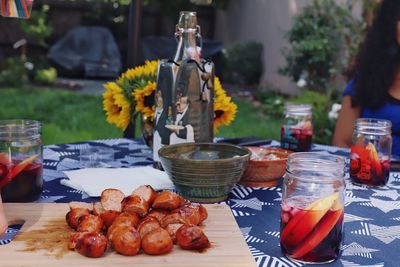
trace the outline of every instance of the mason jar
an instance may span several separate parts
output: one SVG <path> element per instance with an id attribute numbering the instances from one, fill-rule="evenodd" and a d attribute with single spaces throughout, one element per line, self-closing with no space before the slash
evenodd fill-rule
<path id="1" fill-rule="evenodd" d="M 303 104 L 289 103 L 285 105 L 285 107 L 281 127 L 281 147 L 285 149 L 291 150 L 297 152 L 303 152 L 308 151 L 311 149 L 313 134 L 312 111 L 312 106 L 308 104 Z"/>
<path id="2" fill-rule="evenodd" d="M 366 118 L 361 118 L 356 120 L 352 138 L 352 144 L 350 154 L 350 174 L 351 180 L 355 183 L 376 186 L 381 186 L 386 184 L 389 178 L 392 143 L 391 130 L 392 125 L 390 121 L 386 120 Z"/>
<path id="3" fill-rule="evenodd" d="M 339 257 L 341 244 L 343 236 L 344 201 L 345 185 L 344 176 L 345 160 L 341 157 L 327 154 L 312 152 L 291 153 L 288 157 L 284 179 L 281 207 L 280 241 L 282 253 L 293 260 L 305 263 L 326 263 L 334 261 Z"/>
<path id="4" fill-rule="evenodd" d="M 7 219 L 6 219 L 4 210 L 2 202 L 1 193 L 0 195 L 0 237 L 4 234 L 7 229 L 8 225 Z"/>
<path id="5" fill-rule="evenodd" d="M 42 145 L 40 128 L 40 122 L 32 120 L 4 120 L 0 122 L 0 188 L 2 197 L 4 202 L 30 202 L 38 199 L 42 191 L 43 184 Z"/>

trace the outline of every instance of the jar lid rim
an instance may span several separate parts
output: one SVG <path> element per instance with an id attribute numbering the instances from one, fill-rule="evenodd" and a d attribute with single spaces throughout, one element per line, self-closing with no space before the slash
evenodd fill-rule
<path id="1" fill-rule="evenodd" d="M 329 154 L 318 152 L 297 152 L 289 155 L 287 160 L 286 171 L 291 174 L 297 171 L 305 171 L 313 173 L 319 173 L 331 181 L 343 179 L 345 172 L 345 161 L 344 157 L 336 155 Z M 312 175 L 309 177 L 301 177 L 301 179 L 308 180 L 314 180 Z M 328 174 L 331 173 L 331 175 Z"/>
<path id="2" fill-rule="evenodd" d="M 11 120 L 0 120 L 0 133 L 3 132 L 16 132 L 33 131 L 37 131 L 40 129 L 41 125 L 40 121 L 35 120 L 15 119 Z"/>

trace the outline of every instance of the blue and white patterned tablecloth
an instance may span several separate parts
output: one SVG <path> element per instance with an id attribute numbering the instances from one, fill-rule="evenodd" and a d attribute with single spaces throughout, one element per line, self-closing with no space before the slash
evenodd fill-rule
<path id="1" fill-rule="evenodd" d="M 388 185 L 384 187 L 374 188 L 355 186 L 347 181 L 345 208 L 345 231 L 342 254 L 339 260 L 328 266 L 375 266 L 400 266 L 400 200 L 400 173 L 391 173 Z M 281 192 L 281 186 L 266 188 L 243 187 L 237 184 L 232 191 L 229 198 L 225 203 L 230 206 L 245 239 L 258 266 L 303 266 L 301 264 L 290 261 L 282 255 L 279 245 L 279 227 Z M 39 202 L 95 201 L 82 192 L 71 189 L 60 184 L 60 179 L 66 178 L 62 171 L 80 168 L 79 155 L 81 149 L 90 146 L 99 146 L 112 147 L 115 152 L 115 161 L 111 163 L 112 167 L 123 167 L 142 166 L 152 164 L 152 152 L 140 139 L 110 139 L 79 143 L 47 146 L 44 149 L 44 190 Z M 313 151 L 319 151 L 348 157 L 348 150 L 314 144 Z M 8 243 L 7 236 L 15 234 L 15 229 L 10 228 L 2 242 Z M 279 146 L 279 143 L 274 141 L 271 146 Z"/>

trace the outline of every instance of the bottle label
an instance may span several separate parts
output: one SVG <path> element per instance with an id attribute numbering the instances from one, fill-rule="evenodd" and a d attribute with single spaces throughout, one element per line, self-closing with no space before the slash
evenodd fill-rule
<path id="1" fill-rule="evenodd" d="M 155 108 L 153 144 L 153 157 L 154 161 L 159 161 L 158 151 L 162 146 L 166 145 L 190 142 L 212 142 L 213 138 L 213 118 L 214 114 L 213 109 L 214 90 L 213 79 L 213 63 L 207 63 L 201 64 L 201 70 L 198 64 L 192 60 L 182 60 L 178 66 L 170 63 L 161 62 L 158 74 L 157 87 L 155 95 Z"/>

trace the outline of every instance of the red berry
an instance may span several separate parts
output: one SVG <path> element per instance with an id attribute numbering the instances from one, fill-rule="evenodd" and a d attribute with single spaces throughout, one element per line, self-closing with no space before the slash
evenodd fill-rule
<path id="1" fill-rule="evenodd" d="M 292 208 L 291 212 L 290 210 L 291 217 L 293 217 L 298 213 L 300 212 L 300 209 L 294 208 Z"/>
<path id="2" fill-rule="evenodd" d="M 292 207 L 290 205 L 283 203 L 282 202 L 281 207 L 282 211 L 288 212 L 292 210 Z"/>
<path id="3" fill-rule="evenodd" d="M 282 212 L 281 215 L 281 219 L 282 223 L 288 223 L 290 218 L 290 214 L 286 212 Z"/>

